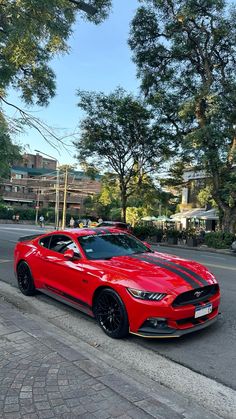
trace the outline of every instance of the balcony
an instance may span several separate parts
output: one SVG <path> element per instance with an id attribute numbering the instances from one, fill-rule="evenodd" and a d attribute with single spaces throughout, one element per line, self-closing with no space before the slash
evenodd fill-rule
<path id="1" fill-rule="evenodd" d="M 35 193 L 31 193 L 13 192 L 8 192 L 4 191 L 2 195 L 2 199 L 5 201 L 18 202 L 26 203 L 33 202 L 36 200 L 36 195 Z"/>

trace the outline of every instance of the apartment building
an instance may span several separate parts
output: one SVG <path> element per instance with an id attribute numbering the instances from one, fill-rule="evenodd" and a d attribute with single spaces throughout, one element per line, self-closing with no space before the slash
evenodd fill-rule
<path id="1" fill-rule="evenodd" d="M 65 173 L 61 168 L 57 173 L 56 161 L 49 158 L 45 158 L 38 154 L 24 154 L 22 161 L 18 162 L 12 166 L 9 179 L 4 179 L 0 180 L 0 197 L 6 205 L 15 207 L 36 208 L 54 208 L 56 199 L 56 188 L 59 188 L 59 195 L 60 209 L 63 205 L 65 181 Z M 67 186 L 67 208 L 71 213 L 78 214 L 79 212 L 83 213 L 83 202 L 85 198 L 100 192 L 101 185 L 99 176 L 93 181 L 81 171 L 73 170 L 69 170 Z"/>

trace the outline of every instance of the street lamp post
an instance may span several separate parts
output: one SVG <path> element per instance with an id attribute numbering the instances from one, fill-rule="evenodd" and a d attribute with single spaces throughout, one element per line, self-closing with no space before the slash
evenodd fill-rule
<path id="1" fill-rule="evenodd" d="M 54 157 L 50 155 L 39 150 L 34 149 L 36 150 L 35 151 L 44 155 L 50 158 L 55 161 L 56 161 L 56 188 L 55 207 L 55 229 L 58 229 L 59 227 L 59 209 L 60 199 L 59 190 L 60 184 L 59 186 L 60 180 L 60 171 L 59 164 L 58 160 Z"/>

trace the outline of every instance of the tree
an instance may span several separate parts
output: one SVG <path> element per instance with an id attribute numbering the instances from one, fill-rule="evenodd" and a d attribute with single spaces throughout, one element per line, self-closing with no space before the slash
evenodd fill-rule
<path id="1" fill-rule="evenodd" d="M 212 196 L 223 215 L 223 230 L 233 231 L 236 219 L 236 74 L 235 70 L 236 60 L 236 28 L 235 23 L 236 13 L 235 8 L 226 9 L 226 1 L 220 0 L 154 0 L 143 0 L 144 6 L 139 8 L 133 21 L 129 43 L 134 54 L 134 59 L 138 68 L 138 74 L 142 81 L 142 89 L 154 110 L 157 122 L 165 131 L 165 136 L 176 144 L 176 149 L 183 160 L 205 169 L 212 181 Z"/>
<path id="2" fill-rule="evenodd" d="M 0 112 L 0 151 L 1 149 L 0 156 L 0 178 L 2 177 L 6 177 L 9 173 L 9 169 L 11 164 L 15 161 L 20 159 L 21 158 L 20 154 L 21 148 L 18 146 L 12 143 L 9 133 L 9 131 L 6 122 Z"/>
<path id="3" fill-rule="evenodd" d="M 72 26 L 75 21 L 77 12 L 83 12 L 83 16 L 87 16 L 88 20 L 98 23 L 106 17 L 111 4 L 111 0 L 91 0 L 87 2 L 74 0 L 15 0 L 11 1 L 5 0 L 0 0 L 0 97 L 4 97 L 9 86 L 11 86 L 21 92 L 21 97 L 27 104 L 31 104 L 35 102 L 40 105 L 45 105 L 55 93 L 55 75 L 49 64 L 52 58 L 58 54 L 62 54 L 69 51 L 67 43 L 68 38 L 72 31 Z"/>
<path id="4" fill-rule="evenodd" d="M 5 166 L 10 162 L 16 149 L 10 138 L 11 132 L 10 126 L 17 130 L 22 129 L 26 125 L 34 128 L 53 146 L 61 142 L 59 137 L 43 122 L 36 117 L 11 103 L 6 99 L 9 86 L 20 92 L 22 100 L 28 105 L 37 104 L 41 106 L 47 105 L 55 93 L 56 88 L 55 75 L 49 64 L 55 55 L 67 53 L 69 49 L 67 43 L 69 36 L 72 32 L 77 13 L 96 24 L 102 21 L 108 14 L 111 4 L 111 0 L 89 0 L 85 1 L 75 0 L 0 0 L 0 116 L 1 120 L 5 119 L 4 127 L 1 126 L 1 142 L 4 137 L 4 159 L 1 163 Z M 14 106 L 20 118 L 9 119 L 3 111 L 3 103 L 8 106 Z M 5 156 L 9 151 L 9 157 Z"/>
<path id="5" fill-rule="evenodd" d="M 93 160 L 97 166 L 112 171 L 116 174 L 118 179 L 123 216 L 124 222 L 126 218 L 127 198 L 132 195 L 137 185 L 133 185 L 133 179 L 137 178 L 138 185 L 142 185 L 143 175 L 156 169 L 163 160 L 168 151 L 166 144 L 162 144 L 162 139 L 159 135 L 158 129 L 153 128 L 151 122 L 152 115 L 141 100 L 135 98 L 118 87 L 113 93 L 106 95 L 102 93 L 88 92 L 78 92 L 80 100 L 79 107 L 86 112 L 86 116 L 81 124 L 81 135 L 79 140 L 75 144 L 78 150 L 78 157 L 80 161 L 89 161 Z"/>

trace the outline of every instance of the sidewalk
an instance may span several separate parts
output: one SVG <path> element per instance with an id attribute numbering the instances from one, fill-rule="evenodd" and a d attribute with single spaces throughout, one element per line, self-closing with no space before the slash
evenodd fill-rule
<path id="1" fill-rule="evenodd" d="M 21 312 L 0 295 L 0 417 L 4 419 L 79 418 L 87 419 L 94 418 L 117 418 L 126 419 L 133 418 L 137 419 L 154 418 L 179 419 L 189 418 L 196 419 L 213 419 L 218 417 L 192 402 L 146 377 L 133 374 L 127 370 L 125 374 L 118 367 L 114 360 L 114 367 L 105 355 L 103 361 L 96 356 L 96 348 L 92 348 L 88 345 L 45 320 L 31 314 Z"/>
<path id="2" fill-rule="evenodd" d="M 182 244 L 173 245 L 166 242 L 161 242 L 163 243 L 149 243 L 152 245 L 163 247 L 167 247 L 175 249 L 181 249 L 199 251 L 204 252 L 221 254 L 228 255 L 235 257 L 236 257 L 236 252 L 234 252 L 230 250 L 224 249 L 220 249 L 210 248 L 205 245 L 196 246 L 192 247 Z"/>

